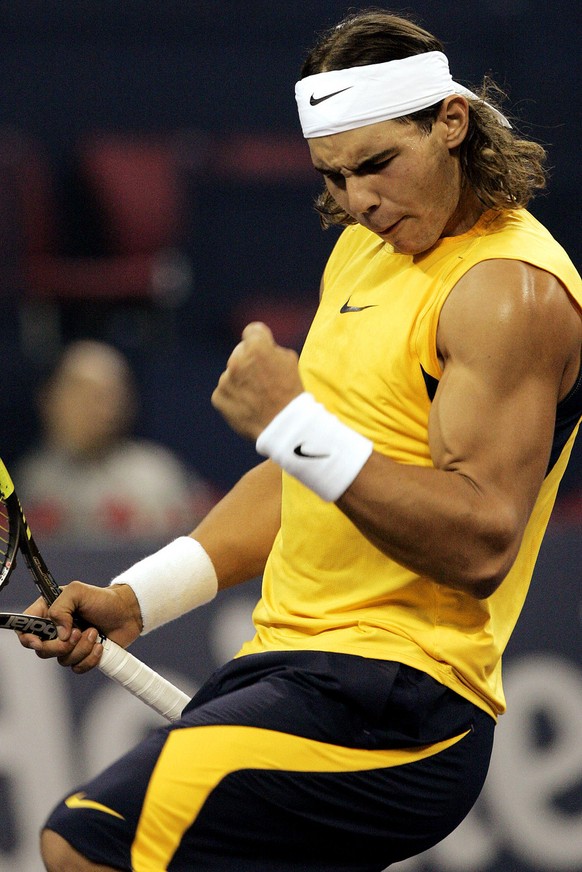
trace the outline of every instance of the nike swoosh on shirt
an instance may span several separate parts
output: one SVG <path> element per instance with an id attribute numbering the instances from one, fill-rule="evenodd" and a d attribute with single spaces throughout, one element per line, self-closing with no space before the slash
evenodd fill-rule
<path id="1" fill-rule="evenodd" d="M 349 86 L 339 90 L 325 95 L 317 98 L 312 94 L 309 101 L 311 106 L 315 106 L 322 102 L 331 98 L 352 88 L 354 86 Z"/>
<path id="2" fill-rule="evenodd" d="M 350 298 L 349 298 L 340 309 L 340 313 L 342 314 L 350 312 L 357 312 L 362 311 L 369 308 L 377 307 L 378 304 L 371 304 L 363 306 L 350 306 L 349 303 Z"/>
<path id="3" fill-rule="evenodd" d="M 92 800 L 85 799 L 87 793 L 81 792 L 72 795 L 65 800 L 65 805 L 71 809 L 80 809 L 80 808 L 97 810 L 125 821 L 125 817 L 114 810 L 102 804 Z"/>

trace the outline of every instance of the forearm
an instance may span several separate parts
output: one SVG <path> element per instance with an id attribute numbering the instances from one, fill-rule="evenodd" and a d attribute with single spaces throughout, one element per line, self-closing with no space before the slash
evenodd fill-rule
<path id="1" fill-rule="evenodd" d="M 29 634 L 21 635 L 21 643 L 36 650 L 40 657 L 58 657 L 63 665 L 70 666 L 77 672 L 85 672 L 98 664 L 102 651 L 92 627 L 83 633 L 73 628 L 73 615 L 78 614 L 107 633 L 115 642 L 127 646 L 143 631 L 147 632 L 210 600 L 216 592 L 216 580 L 220 589 L 253 578 L 261 573 L 280 525 L 281 470 L 268 460 L 254 468 L 221 500 L 191 535 L 200 545 L 181 537 L 133 566 L 120 575 L 106 588 L 73 582 L 65 587 L 49 613 L 59 628 L 59 640 L 43 643 Z M 46 606 L 40 600 L 31 607 L 30 614 L 47 614 Z"/>
<path id="2" fill-rule="evenodd" d="M 287 473 L 296 477 L 326 501 L 334 502 L 375 546 L 398 562 L 443 584 L 466 591 L 477 597 L 490 595 L 501 582 L 515 559 L 528 512 L 525 505 L 520 513 L 515 509 L 516 500 L 495 486 L 496 476 L 477 466 L 472 479 L 470 462 L 445 469 L 397 463 L 374 450 L 372 442 L 345 425 L 307 394 L 302 394 L 277 415 L 256 441 L 259 452 L 270 455 Z"/>
<path id="3" fill-rule="evenodd" d="M 377 548 L 401 564 L 440 583 L 468 592 L 477 597 L 489 596 L 501 582 L 509 570 L 516 556 L 525 522 L 491 491 L 484 493 L 466 476 L 457 472 L 399 464 L 375 452 L 348 489 L 337 502 L 339 508 Z"/>
<path id="4" fill-rule="evenodd" d="M 271 464 L 265 463 L 249 472 L 193 532 L 191 536 L 181 536 L 127 569 L 113 580 L 112 586 L 128 586 L 135 597 L 141 618 L 142 632 L 146 633 L 212 600 L 219 589 L 234 585 L 259 575 L 262 571 L 279 526 L 280 508 L 280 471 Z M 129 595 L 124 589 L 123 596 Z"/>
<path id="5" fill-rule="evenodd" d="M 281 469 L 271 461 L 266 461 L 249 471 L 209 513 L 191 534 L 205 549 L 213 563 L 218 579 L 219 589 L 233 586 L 261 574 L 280 525 L 281 485 Z"/>

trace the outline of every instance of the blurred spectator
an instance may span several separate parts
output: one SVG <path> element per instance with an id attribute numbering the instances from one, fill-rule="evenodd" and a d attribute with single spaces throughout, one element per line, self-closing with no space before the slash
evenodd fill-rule
<path id="1" fill-rule="evenodd" d="M 35 534 L 69 542 L 106 545 L 164 540 L 190 531 L 216 500 L 213 489 L 179 461 L 168 448 L 130 436 L 137 407 L 136 389 L 128 362 L 118 350 L 101 342 L 82 340 L 68 345 L 51 376 L 41 389 L 38 400 L 42 431 L 42 442 L 16 465 L 14 479 L 27 515 Z"/>

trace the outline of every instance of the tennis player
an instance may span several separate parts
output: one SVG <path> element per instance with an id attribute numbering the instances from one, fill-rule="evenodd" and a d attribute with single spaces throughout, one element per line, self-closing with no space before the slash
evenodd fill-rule
<path id="1" fill-rule="evenodd" d="M 266 459 L 249 472 L 195 530 L 130 568 L 105 589 L 72 582 L 49 612 L 60 628 L 60 641 L 42 644 L 24 636 L 23 643 L 81 673 L 95 666 L 101 653 L 94 630 L 70 630 L 76 609 L 122 645 L 212 598 L 218 590 L 263 573 L 262 596 L 253 615 L 257 634 L 192 700 L 178 725 L 158 730 L 96 779 L 71 791 L 49 817 L 42 839 L 43 861 L 51 872 L 95 870 L 285 872 L 293 870 L 378 872 L 439 842 L 458 825 L 473 805 L 485 780 L 497 717 L 505 710 L 500 661 L 526 596 L 534 564 L 581 417 L 582 282 L 564 250 L 525 208 L 544 181 L 543 148 L 523 138 L 485 93 L 474 94 L 453 80 L 441 42 L 408 20 L 376 11 L 356 14 L 323 36 L 309 56 L 296 89 L 301 126 L 325 189 L 318 205 L 324 224 L 346 225 L 325 268 L 320 305 L 301 356 L 277 345 L 265 324 L 250 324 L 234 350 L 212 398 L 217 409 Z"/>

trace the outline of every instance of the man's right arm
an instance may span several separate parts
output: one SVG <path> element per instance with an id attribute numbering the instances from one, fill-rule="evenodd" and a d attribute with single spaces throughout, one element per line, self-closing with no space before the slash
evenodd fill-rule
<path id="1" fill-rule="evenodd" d="M 261 574 L 280 525 L 281 469 L 269 459 L 246 473 L 194 530 L 191 535 L 204 548 L 211 560 L 217 576 L 219 590 L 247 581 Z M 102 654 L 93 626 L 82 632 L 72 628 L 72 614 L 80 614 L 86 622 L 97 626 L 120 645 L 127 646 L 140 634 L 139 604 L 132 589 L 123 583 L 104 588 L 75 581 L 65 587 L 56 602 L 48 609 L 43 600 L 38 600 L 29 607 L 28 612 L 50 617 L 59 627 L 59 640 L 41 643 L 39 639 L 29 634 L 21 634 L 20 640 L 24 647 L 33 648 L 42 659 L 57 657 L 62 665 L 74 667 L 75 672 L 85 672 L 97 665 Z"/>

